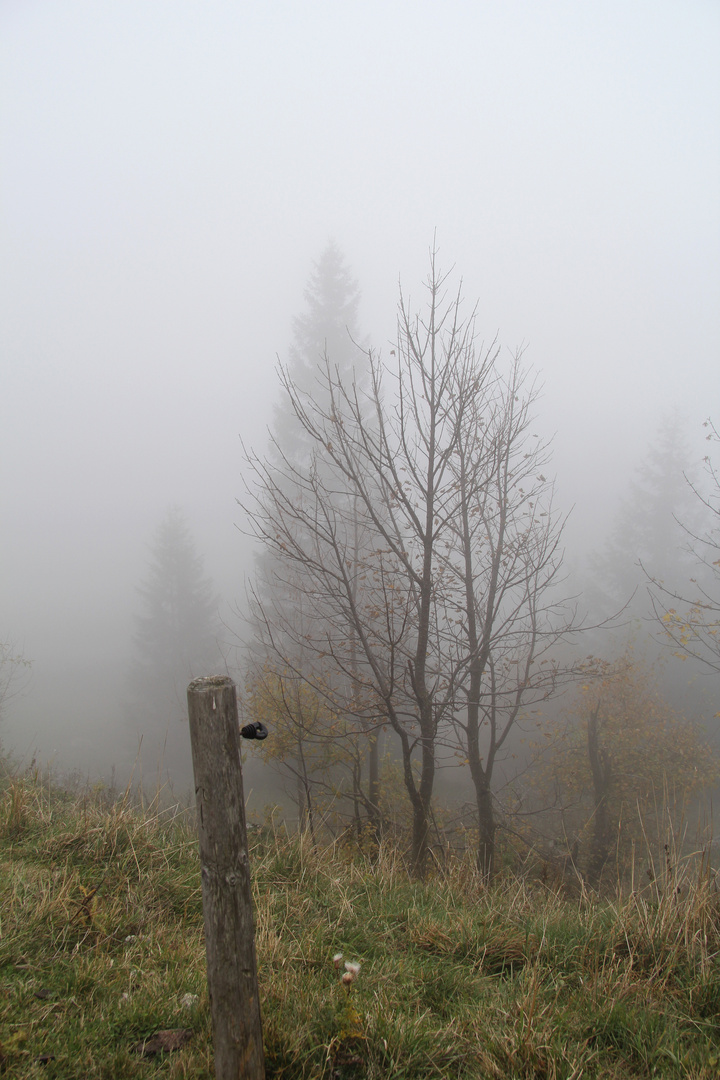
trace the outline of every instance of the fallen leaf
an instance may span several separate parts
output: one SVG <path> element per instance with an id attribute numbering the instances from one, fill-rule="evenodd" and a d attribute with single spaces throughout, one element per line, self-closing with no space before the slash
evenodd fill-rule
<path id="1" fill-rule="evenodd" d="M 183 1047 L 193 1035 L 192 1031 L 181 1029 L 173 1029 L 161 1030 L 146 1040 L 142 1040 L 133 1047 L 133 1051 L 144 1056 L 153 1056 L 158 1053 L 175 1051 Z"/>

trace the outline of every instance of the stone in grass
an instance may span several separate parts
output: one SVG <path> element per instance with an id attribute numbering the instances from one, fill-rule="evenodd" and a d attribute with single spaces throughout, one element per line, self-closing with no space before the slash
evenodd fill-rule
<path id="1" fill-rule="evenodd" d="M 131 1050 L 136 1053 L 146 1056 L 153 1056 L 159 1053 L 170 1052 L 180 1049 L 187 1043 L 192 1036 L 192 1031 L 185 1029 L 180 1028 L 176 1029 L 168 1029 L 159 1031 L 152 1036 L 135 1044 Z"/>

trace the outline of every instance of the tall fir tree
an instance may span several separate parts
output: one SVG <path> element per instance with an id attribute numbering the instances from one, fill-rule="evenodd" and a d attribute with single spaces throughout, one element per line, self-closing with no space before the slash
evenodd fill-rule
<path id="1" fill-rule="evenodd" d="M 293 339 L 285 368 L 289 379 L 303 394 L 316 395 L 325 393 L 322 371 L 326 358 L 333 371 L 337 368 L 350 383 L 354 371 L 360 384 L 367 373 L 367 356 L 363 354 L 364 344 L 358 327 L 359 287 L 351 273 L 337 244 L 330 241 L 312 268 L 304 294 L 306 309 L 293 319 Z M 276 456 L 282 455 L 294 464 L 306 463 L 310 454 L 310 443 L 292 408 L 287 394 L 283 394 L 274 409 L 272 436 Z"/>
<path id="2" fill-rule="evenodd" d="M 603 549 L 591 558 L 591 582 L 587 593 L 598 617 L 608 618 L 624 607 L 627 619 L 642 620 L 650 616 L 651 608 L 647 588 L 649 576 L 670 583 L 679 579 L 686 556 L 684 551 L 686 536 L 680 522 L 692 521 L 696 515 L 692 494 L 687 478 L 691 474 L 690 452 L 677 416 L 668 416 L 662 420 L 656 437 L 630 483 L 627 495 L 621 500 L 612 529 Z"/>
<path id="3" fill-rule="evenodd" d="M 216 625 L 218 600 L 211 581 L 204 573 L 203 558 L 197 551 L 181 508 L 174 506 L 168 509 L 157 529 L 150 550 L 150 560 L 147 577 L 137 590 L 143 606 L 137 617 L 131 678 L 133 693 L 129 708 L 130 718 L 143 740 L 143 761 L 152 764 L 161 761 L 164 770 L 184 781 L 191 775 L 186 696 L 187 683 L 195 676 L 213 673 L 219 662 Z"/>
<path id="4" fill-rule="evenodd" d="M 330 241 L 312 268 L 304 294 L 305 310 L 293 319 L 293 340 L 281 375 L 303 395 L 330 407 L 328 375 L 338 372 L 346 386 L 355 385 L 360 396 L 369 385 L 370 369 L 367 347 L 358 326 L 360 290 L 336 242 Z M 276 680 L 298 683 L 286 703 L 316 694 L 324 701 L 329 716 L 347 709 L 349 726 L 357 731 L 357 741 L 346 731 L 345 744 L 356 802 L 360 796 L 361 762 L 369 736 L 369 775 L 366 800 L 376 807 L 378 796 L 378 744 L 373 730 L 351 718 L 356 706 L 342 685 L 332 684 L 313 657 L 312 667 L 296 649 L 290 649 L 270 627 L 284 623 L 290 611 L 296 626 L 295 639 L 302 640 L 305 616 L 301 593 L 287 565 L 266 551 L 257 558 L 254 588 L 255 674 L 249 679 L 249 700 L 258 700 L 259 688 L 267 684 L 269 671 Z M 320 467 L 313 443 L 294 411 L 289 393 L 283 393 L 275 408 L 271 433 L 270 458 L 277 467 L 280 484 L 291 499 L 301 498 L 301 485 L 294 481 Z M 326 761 L 329 732 L 319 711 L 316 729 L 308 732 L 291 709 L 287 719 L 291 727 L 305 732 L 300 740 L 285 739 L 289 747 L 281 765 L 290 777 L 305 776 L 305 785 L 292 786 L 289 793 L 298 803 L 299 821 L 308 820 L 311 799 L 307 771 L 310 760 Z M 325 762 L 309 778 L 310 785 L 325 787 L 329 779 Z M 282 716 L 278 715 L 275 723 L 283 724 Z M 322 755 L 315 753 L 318 747 L 324 748 Z"/>

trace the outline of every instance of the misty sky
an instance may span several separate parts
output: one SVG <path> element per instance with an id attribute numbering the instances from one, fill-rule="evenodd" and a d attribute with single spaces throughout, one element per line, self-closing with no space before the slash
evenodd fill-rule
<path id="1" fill-rule="evenodd" d="M 241 596 L 249 559 L 234 498 L 242 492 L 240 440 L 261 445 L 276 393 L 275 356 L 285 356 L 310 266 L 330 238 L 335 238 L 362 286 L 361 329 L 384 351 L 393 333 L 398 280 L 417 298 L 435 228 L 442 266 L 456 266 L 469 302 L 479 298 L 479 329 L 513 350 L 522 343 L 545 384 L 541 424 L 557 434 L 555 462 L 561 505 L 576 506 L 573 538 L 599 535 L 664 413 L 676 406 L 693 434 L 709 413 L 720 421 L 720 7 L 715 0 L 605 0 L 601 5 L 555 0 L 275 2 L 163 0 L 3 0 L 0 4 L 0 225 L 2 236 L 0 435 L 0 634 L 16 639 L 35 662 L 32 688 L 4 730 L 47 751 L 71 740 L 73 715 L 104 711 L 96 699 L 71 706 L 72 679 L 58 681 L 58 671 L 125 662 L 150 535 L 169 503 L 181 504 L 227 605 Z"/>

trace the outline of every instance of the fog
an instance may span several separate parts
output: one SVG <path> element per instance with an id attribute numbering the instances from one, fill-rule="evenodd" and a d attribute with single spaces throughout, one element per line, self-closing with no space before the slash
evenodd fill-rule
<path id="1" fill-rule="evenodd" d="M 454 268 L 483 335 L 514 351 L 520 345 L 544 384 L 537 423 L 554 435 L 558 504 L 571 513 L 566 545 L 571 566 L 604 541 L 617 505 L 665 414 L 677 409 L 695 461 L 704 453 L 702 421 L 718 409 L 720 322 L 720 9 L 711 0 L 487 2 L 235 3 L 5 0 L 2 6 L 2 380 L 0 398 L 1 528 L 0 632 L 34 663 L 27 688 L 7 705 L 0 738 L 21 762 L 33 757 L 93 773 L 133 761 L 120 709 L 149 543 L 168 505 L 181 505 L 221 601 L 228 649 L 242 629 L 238 615 L 253 557 L 236 501 L 242 490 L 242 441 L 262 449 L 278 394 L 276 362 L 286 357 L 310 267 L 332 237 L 361 286 L 361 329 L 380 350 L 390 349 L 399 287 L 419 298 L 434 235 L 441 265 Z"/>

